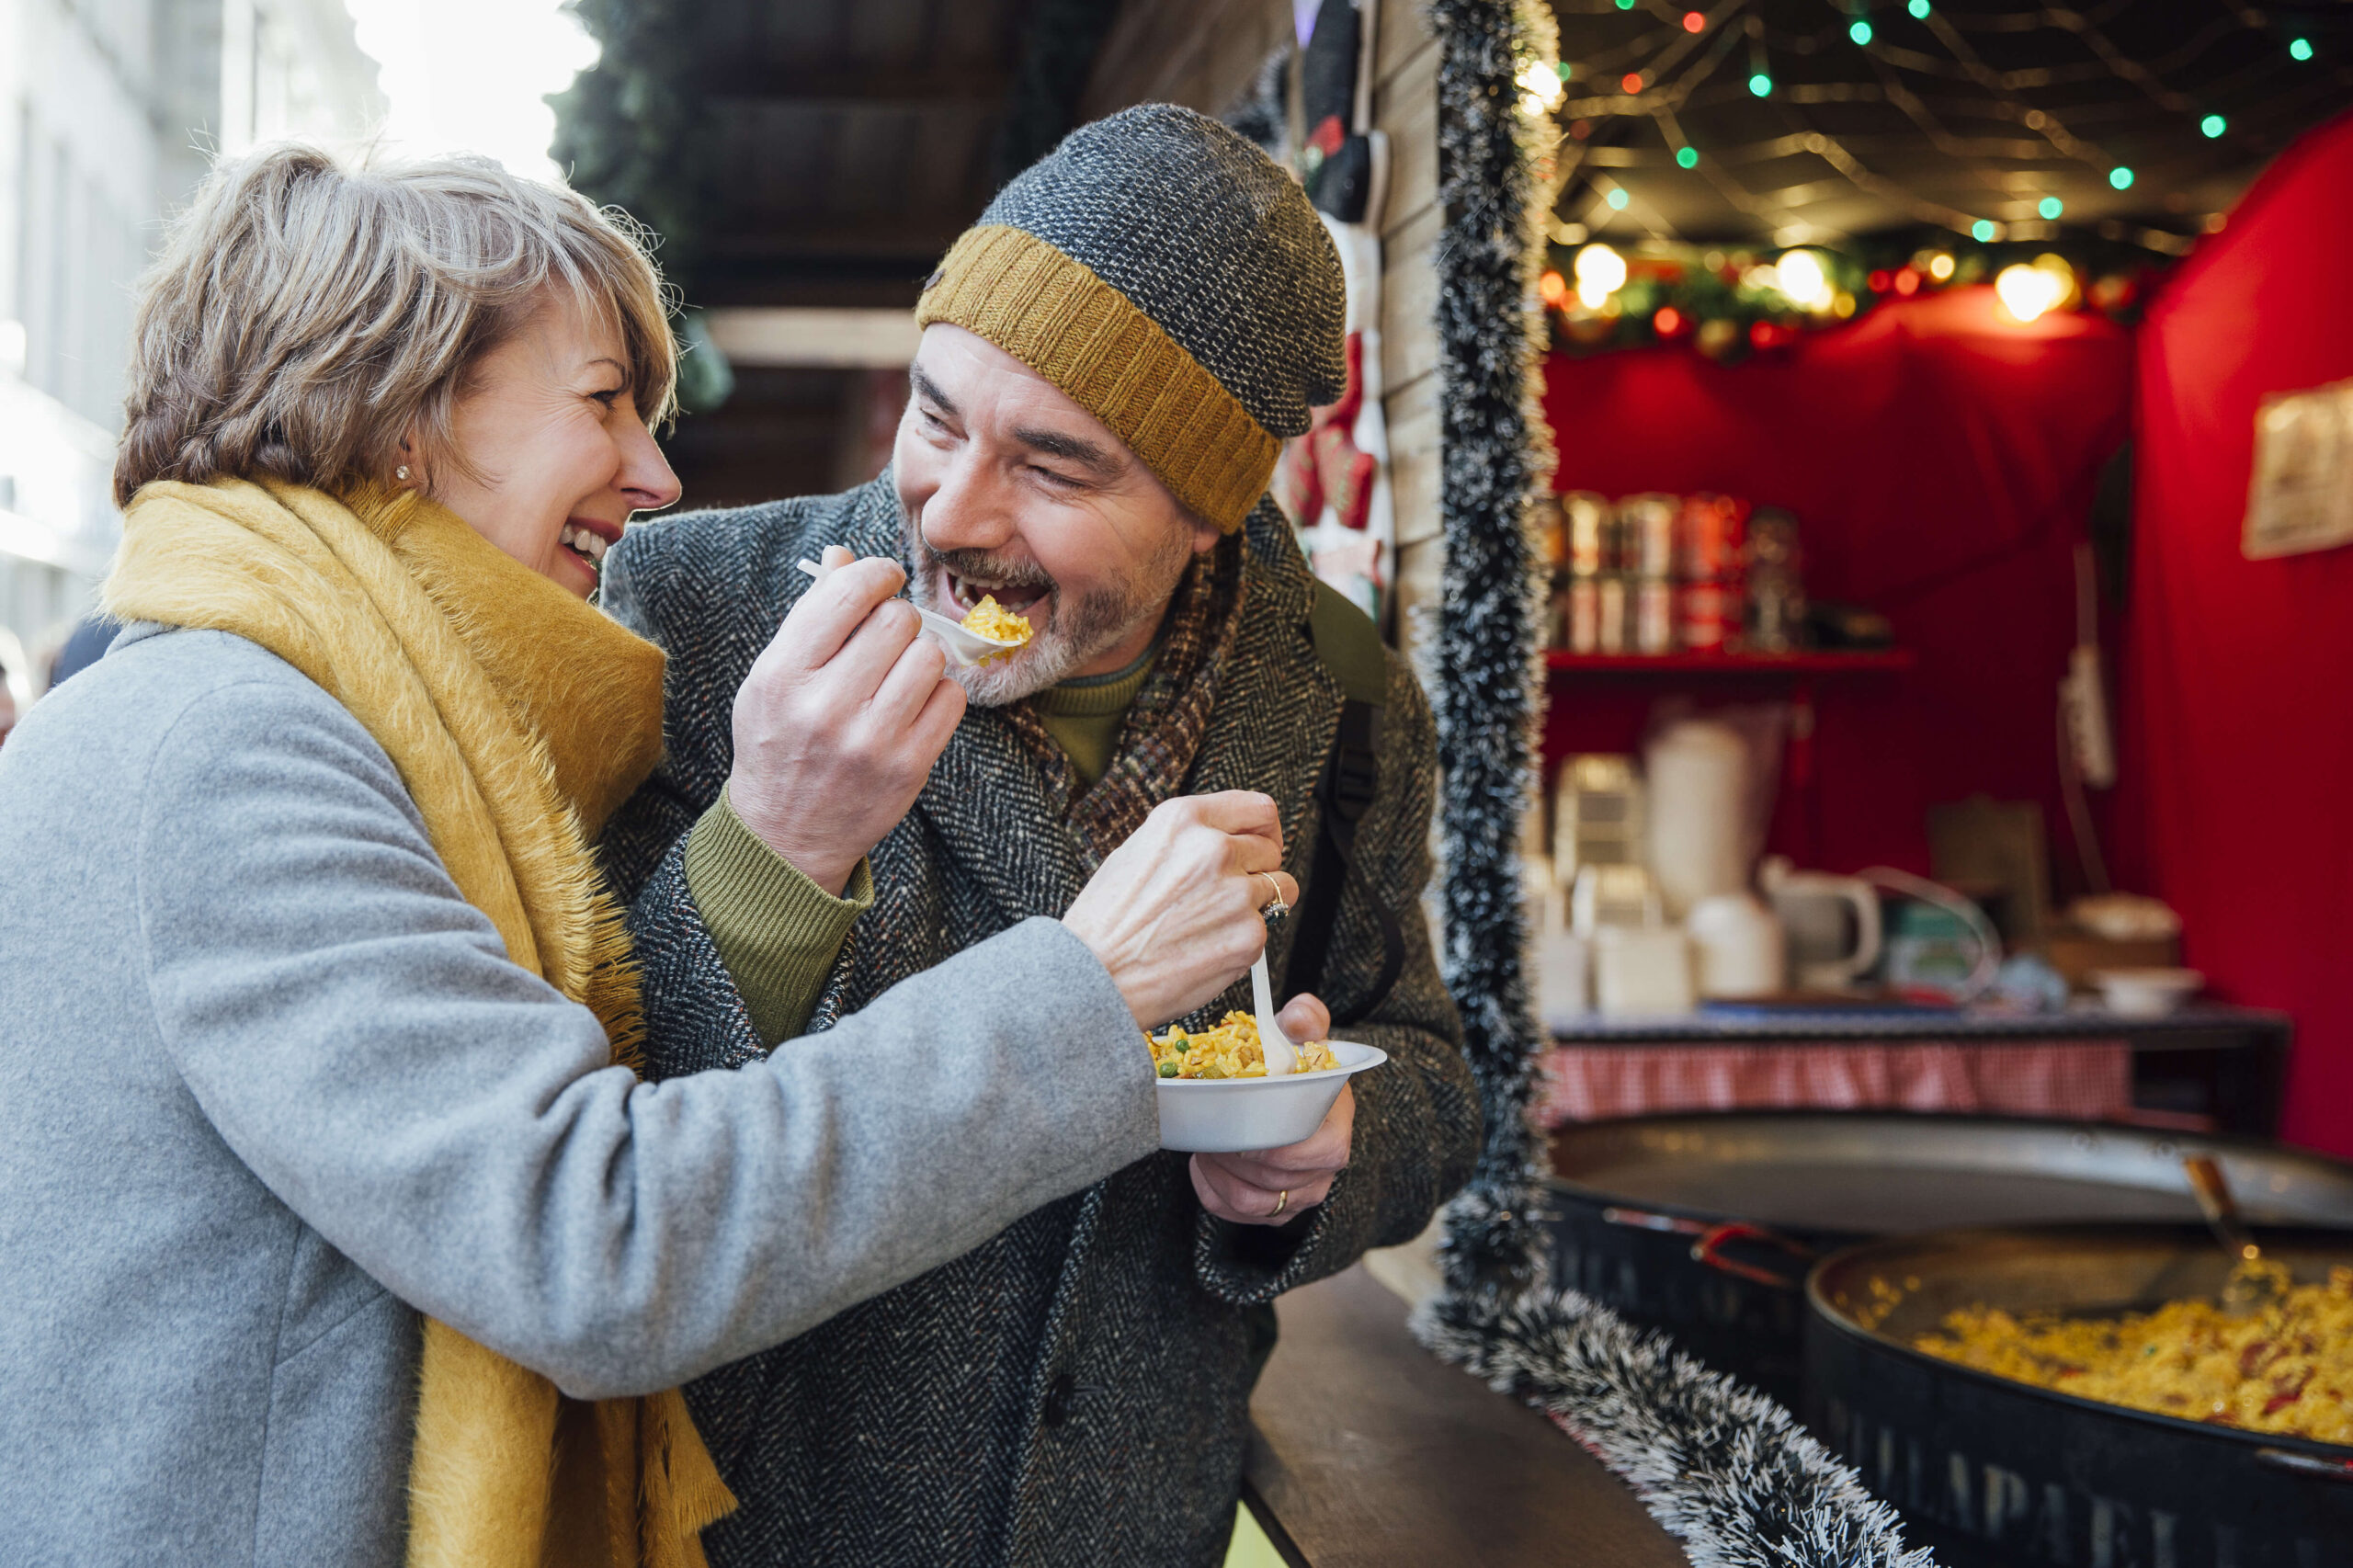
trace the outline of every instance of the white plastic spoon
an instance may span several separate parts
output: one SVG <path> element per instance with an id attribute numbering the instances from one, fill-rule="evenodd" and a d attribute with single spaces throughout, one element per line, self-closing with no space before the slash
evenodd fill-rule
<path id="1" fill-rule="evenodd" d="M 926 630 L 937 635 L 945 650 L 961 665 L 971 666 L 983 664 L 1024 646 L 1024 642 L 1002 641 L 973 632 L 948 616 L 916 607 Z M 822 581 L 831 569 L 805 558 L 796 562 L 799 569 L 814 580 Z"/>
<path id="2" fill-rule="evenodd" d="M 1263 949 L 1251 969 L 1256 1021 L 1264 1052 L 1267 1076 L 1290 1075 L 1298 1071 L 1297 1051 L 1278 1021 L 1266 955 Z"/>

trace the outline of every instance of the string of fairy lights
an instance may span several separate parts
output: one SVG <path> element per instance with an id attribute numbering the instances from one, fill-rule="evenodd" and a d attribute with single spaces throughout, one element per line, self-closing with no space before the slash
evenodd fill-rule
<path id="1" fill-rule="evenodd" d="M 2229 107 L 2257 92 L 2342 95 L 2353 78 L 2300 12 L 2215 3 L 2203 20 L 2175 4 L 2178 38 L 2162 56 L 2136 61 L 2107 30 L 2133 2 L 1954 13 L 1934 0 L 1823 0 L 1819 27 L 1778 26 L 1760 0 L 1722 0 L 1705 10 L 1661 0 L 1555 0 L 1558 13 L 1637 12 L 1654 25 L 1577 57 L 1528 62 L 1518 75 L 1524 114 L 1552 130 L 1552 186 L 1571 195 L 1554 207 L 1550 238 L 1569 256 L 1542 280 L 1563 347 L 1581 349 L 1688 336 L 1717 358 L 1779 345 L 1808 328 L 1851 319 L 1881 300 L 1991 279 L 2006 310 L 2024 322 L 2076 304 L 2119 315 L 2137 306 L 2155 268 L 2188 249 L 2192 236 L 2120 217 L 2070 212 L 2068 170 L 2118 193 L 2146 187 L 2144 174 L 2103 143 L 2096 123 L 2114 109 L 2056 100 L 2121 85 L 2165 117 L 2177 117 L 2186 144 L 2218 143 L 2234 133 Z M 1828 105 L 1881 105 L 1901 116 L 1904 151 L 1927 147 L 1960 166 L 1989 198 L 1964 208 L 1891 176 L 1881 157 L 1898 142 L 1808 124 L 1803 110 Z M 1688 245 L 1643 184 L 1672 170 L 1699 176 L 1724 204 L 1771 236 L 1772 244 L 1750 247 Z M 1900 253 L 1823 221 L 1821 208 L 1860 193 L 1927 238 Z M 1711 147 L 1689 129 L 1743 97 L 1781 108 L 1795 129 Z M 2061 63 L 2002 69 L 1970 35 L 2001 34 L 2006 45 L 2043 28 L 2078 44 Z M 2237 69 L 2186 90 L 2184 74 L 2235 34 L 2258 34 L 2265 46 Z M 1745 172 L 1810 154 L 1822 175 L 1770 187 Z M 1631 259 L 1597 234 L 1629 224 L 1645 234 Z M 1802 62 L 1802 75 L 1852 74 L 1858 79 L 1785 81 L 1775 63 Z M 1647 120 L 1656 139 L 1601 135 L 1626 120 Z"/>

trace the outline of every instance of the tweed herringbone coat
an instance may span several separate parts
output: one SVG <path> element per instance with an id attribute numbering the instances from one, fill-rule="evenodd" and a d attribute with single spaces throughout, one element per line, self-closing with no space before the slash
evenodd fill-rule
<path id="1" fill-rule="evenodd" d="M 1181 1153 L 1163 1153 L 1019 1221 L 972 1253 L 843 1313 L 803 1337 L 688 1386 L 696 1422 L 743 1507 L 705 1537 L 717 1568 L 756 1564 L 1205 1568 L 1221 1561 L 1239 1488 L 1255 1327 L 1276 1293 L 1341 1269 L 1369 1247 L 1408 1241 L 1472 1169 L 1480 1123 L 1455 1010 L 1438 978 L 1416 905 L 1426 880 L 1436 756 L 1427 703 L 1404 663 L 1392 654 L 1380 793 L 1364 819 L 1322 994 L 1343 1015 L 1377 979 L 1381 948 L 1367 890 L 1379 889 L 1407 936 L 1406 963 L 1390 994 L 1347 1035 L 1385 1048 L 1391 1063 L 1358 1079 L 1353 1158 L 1324 1203 L 1286 1232 L 1226 1225 L 1199 1208 Z M 665 762 L 607 832 L 608 866 L 631 908 L 656 1076 L 743 1063 L 764 1052 L 686 886 L 683 836 L 717 797 L 732 765 L 731 706 L 738 687 L 807 582 L 792 563 L 838 541 L 862 555 L 902 555 L 900 517 L 887 475 L 848 494 L 664 520 L 632 530 L 607 562 L 606 608 L 669 653 Z M 819 1031 L 900 980 L 1029 915 L 1063 914 L 1097 863 L 1069 819 L 1069 776 L 998 710 L 970 709 L 913 811 L 871 854 L 876 902 L 853 927 L 808 1028 Z M 1243 535 L 1221 542 L 1216 566 L 1240 591 L 1239 613 L 1184 778 L 1125 768 L 1159 795 L 1255 788 L 1279 802 L 1289 870 L 1306 881 L 1317 827 L 1312 792 L 1336 733 L 1343 696 L 1307 639 L 1313 580 L 1279 513 L 1263 502 Z M 1150 754 L 1136 717 L 1170 699 L 1159 669 L 1132 710 L 1121 757 Z M 1280 975 L 1289 943 L 1279 921 L 1270 959 Z"/>

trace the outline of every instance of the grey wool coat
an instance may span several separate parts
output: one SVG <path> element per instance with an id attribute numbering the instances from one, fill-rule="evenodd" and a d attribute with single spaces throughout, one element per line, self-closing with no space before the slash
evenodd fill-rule
<path id="1" fill-rule="evenodd" d="M 1153 1089 L 1125 1042 L 1133 1023 L 1111 978 L 1065 927 L 1040 920 L 883 996 L 822 1042 L 745 1069 L 642 1083 L 615 1065 L 597 1018 L 508 960 L 492 925 L 451 883 L 388 756 L 341 705 L 286 662 L 233 634 L 133 626 L 108 656 L 35 707 L 0 751 L 0 1564 L 393 1568 L 403 1561 L 422 1312 L 588 1398 L 659 1390 L 762 1348 L 983 1241 L 1025 1212 L 1128 1165 L 1157 1144 Z M 944 1047 L 933 1023 L 952 1006 L 959 1037 Z"/>
<path id="2" fill-rule="evenodd" d="M 1416 903 L 1426 880 L 1435 757 L 1428 708 L 1409 670 L 1392 655 L 1380 794 L 1358 828 L 1358 866 L 1334 936 L 1325 997 L 1345 1013 L 1377 977 L 1381 953 L 1366 885 L 1391 901 L 1410 945 L 1400 980 L 1350 1036 L 1385 1048 L 1391 1063 L 1358 1079 L 1353 1158 L 1326 1202 L 1285 1232 L 1226 1225 L 1199 1207 L 1182 1153 L 1154 1153 L 1079 1195 L 1041 1206 L 961 1258 L 847 1312 L 794 1342 L 689 1384 L 688 1403 L 743 1509 L 705 1534 L 717 1568 L 756 1565 L 1200 1568 L 1221 1562 L 1239 1491 L 1256 1320 L 1277 1293 L 1343 1268 L 1368 1247 L 1408 1241 L 1472 1169 L 1479 1116 L 1453 1006 L 1438 977 Z M 889 474 L 849 494 L 662 520 L 632 530 L 607 562 L 606 608 L 669 652 L 665 761 L 606 833 L 613 877 L 631 904 L 659 1073 L 757 1062 L 765 1053 L 693 904 L 682 869 L 683 837 L 731 770 L 731 698 L 807 581 L 792 563 L 839 542 L 863 556 L 903 552 Z M 971 709 L 913 811 L 872 853 L 876 901 L 853 928 L 810 1025 L 816 1032 L 900 976 L 942 961 L 1023 918 L 1063 912 L 1094 868 L 1046 773 L 998 710 Z M 1290 871 L 1306 881 L 1316 826 L 1312 792 L 1337 726 L 1342 694 L 1306 637 L 1313 579 L 1270 503 L 1251 519 L 1241 626 L 1189 776 L 1164 780 L 1166 794 L 1255 788 L 1279 802 Z M 777 1047 L 779 1058 L 823 1042 L 815 1032 Z M 1289 938 L 1278 922 L 1271 960 L 1280 973 Z M 1043 991 L 1033 1001 L 1042 1021 L 1063 1000 Z"/>

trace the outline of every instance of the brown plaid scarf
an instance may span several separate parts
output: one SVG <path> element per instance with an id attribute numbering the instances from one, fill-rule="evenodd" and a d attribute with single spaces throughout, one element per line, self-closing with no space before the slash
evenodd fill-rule
<path id="1" fill-rule="evenodd" d="M 1095 786 L 1074 798 L 1077 779 L 1071 764 L 1026 699 L 1006 709 L 1006 721 L 1046 774 L 1051 796 L 1097 863 L 1133 833 L 1157 804 L 1177 793 L 1191 767 L 1214 710 L 1217 693 L 1238 632 L 1244 597 L 1244 538 L 1237 533 L 1192 561 L 1173 594 L 1163 629 L 1159 656 L 1126 716 L 1113 759 Z"/>

